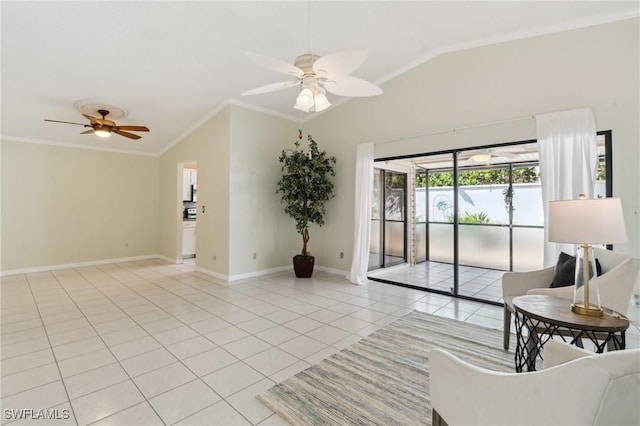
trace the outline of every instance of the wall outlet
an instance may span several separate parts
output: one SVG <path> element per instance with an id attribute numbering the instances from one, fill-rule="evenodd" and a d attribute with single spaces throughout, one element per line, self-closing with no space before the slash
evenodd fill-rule
<path id="1" fill-rule="evenodd" d="M 341 251 L 339 255 L 340 259 L 343 259 L 344 257 L 344 253 L 342 252 Z"/>
<path id="2" fill-rule="evenodd" d="M 253 259 L 256 260 L 257 258 L 257 253 L 254 252 L 253 255 Z"/>
<path id="3" fill-rule="evenodd" d="M 212 255 L 211 257 L 212 261 L 216 262 L 215 261 L 217 260 L 217 256 L 216 255 Z"/>

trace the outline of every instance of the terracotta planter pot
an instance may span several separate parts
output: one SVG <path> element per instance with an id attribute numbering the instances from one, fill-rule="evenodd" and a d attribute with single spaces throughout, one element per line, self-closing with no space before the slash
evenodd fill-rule
<path id="1" fill-rule="evenodd" d="M 293 257 L 293 262 L 294 270 L 296 277 L 301 278 L 308 278 L 312 276 L 314 265 L 315 258 L 312 256 L 307 256 L 297 255 Z"/>

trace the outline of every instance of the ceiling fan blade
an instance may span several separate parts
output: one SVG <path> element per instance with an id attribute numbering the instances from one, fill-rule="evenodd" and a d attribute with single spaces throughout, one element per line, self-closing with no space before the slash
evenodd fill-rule
<path id="1" fill-rule="evenodd" d="M 464 151 L 460 152 L 459 157 L 459 159 L 466 159 L 470 158 L 475 155 L 482 155 L 487 154 L 491 155 L 486 151 L 480 150 L 470 150 L 468 151 Z"/>
<path id="2" fill-rule="evenodd" d="M 114 133 L 132 139 L 136 140 L 141 138 L 141 136 L 137 135 L 127 132 L 120 130 L 114 130 Z"/>
<path id="3" fill-rule="evenodd" d="M 252 60 L 258 64 L 279 73 L 300 77 L 304 74 L 303 70 L 295 66 L 280 60 L 252 52 L 246 52 L 246 55 Z"/>
<path id="4" fill-rule="evenodd" d="M 117 124 L 116 123 L 110 120 L 106 119 L 93 117 L 83 113 L 82 115 L 89 120 L 91 124 L 95 124 L 111 126 L 115 126 Z"/>
<path id="5" fill-rule="evenodd" d="M 82 113 L 82 115 L 86 118 L 92 123 L 101 123 L 100 119 L 90 116 L 86 114 Z"/>
<path id="6" fill-rule="evenodd" d="M 506 159 L 513 158 L 519 158 L 518 154 L 511 152 L 503 152 L 496 149 L 491 148 L 487 149 L 484 149 L 468 151 L 466 154 L 469 158 L 478 155 L 488 155 L 494 158 L 502 158 Z"/>
<path id="7" fill-rule="evenodd" d="M 137 131 L 141 131 L 146 132 L 150 131 L 146 126 L 128 125 L 124 125 L 122 126 L 117 126 L 116 125 L 115 130 L 122 130 Z"/>
<path id="8" fill-rule="evenodd" d="M 323 83 L 326 90 L 334 95 L 352 97 L 363 97 L 374 96 L 382 94 L 382 90 L 377 86 L 367 81 L 351 76 L 342 76 L 335 80 L 328 80 Z"/>
<path id="9" fill-rule="evenodd" d="M 83 132 L 79 133 L 82 134 L 92 134 L 94 133 L 94 129 L 90 129 L 92 130 L 87 130 Z"/>
<path id="10" fill-rule="evenodd" d="M 299 85 L 300 83 L 297 81 L 291 81 L 287 82 L 282 82 L 274 83 L 252 89 L 241 94 L 241 96 L 253 95 L 272 92 L 280 90 Z"/>
<path id="11" fill-rule="evenodd" d="M 62 123 L 66 124 L 79 125 L 87 127 L 89 126 L 86 124 L 71 122 L 55 120 L 46 119 L 43 121 L 51 122 Z"/>
<path id="12" fill-rule="evenodd" d="M 353 50 L 349 51 L 346 51 L 334 53 L 320 58 L 313 63 L 313 71 L 321 77 L 326 76 L 329 78 L 334 78 L 340 76 L 346 76 L 350 74 L 362 65 L 366 59 L 368 52 L 365 50 Z"/>
<path id="13" fill-rule="evenodd" d="M 516 158 L 520 157 L 516 154 L 512 153 L 494 153 L 491 155 L 495 157 L 506 158 Z"/>

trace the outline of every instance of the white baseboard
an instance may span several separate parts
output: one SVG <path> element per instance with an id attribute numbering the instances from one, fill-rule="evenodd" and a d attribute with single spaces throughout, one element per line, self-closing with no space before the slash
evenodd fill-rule
<path id="1" fill-rule="evenodd" d="M 156 255 L 155 257 L 165 261 L 169 263 L 176 264 L 181 264 L 183 263 L 183 259 L 176 259 L 161 255 Z"/>
<path id="2" fill-rule="evenodd" d="M 195 269 L 198 272 L 200 272 L 218 279 L 224 281 L 229 281 L 228 276 L 229 275 L 222 274 L 218 272 L 212 271 L 208 269 L 196 266 Z"/>
<path id="3" fill-rule="evenodd" d="M 196 267 L 196 271 L 204 273 L 213 277 L 224 281 L 231 282 L 249 278 L 253 278 L 257 277 L 287 270 L 293 268 L 289 265 L 287 266 L 283 266 L 267 269 L 240 274 L 232 275 L 230 276 L 206 269 L 207 268 Z"/>
<path id="4" fill-rule="evenodd" d="M 228 281 L 233 281 L 257 277 L 274 273 L 285 271 L 289 271 L 293 272 L 293 265 L 286 265 L 252 272 L 249 273 L 239 274 L 228 277 Z M 316 266 L 313 268 L 317 271 L 321 271 L 329 273 L 336 274 L 340 275 L 344 277 L 347 275 L 347 272 L 327 267 L 320 266 Z"/>
<path id="5" fill-rule="evenodd" d="M 343 277 L 347 277 L 350 273 L 347 271 L 321 266 L 316 266 L 315 268 L 320 271 L 326 272 L 328 273 L 340 275 Z"/>
<path id="6" fill-rule="evenodd" d="M 56 270 L 67 269 L 116 263 L 128 262 L 153 259 L 160 259 L 172 264 L 179 264 L 183 263 L 183 259 L 175 259 L 157 254 L 152 255 L 148 255 L 120 258 L 106 259 L 91 261 L 54 265 L 43 266 L 19 269 L 0 271 L 0 276 L 8 276 L 12 275 L 36 273 Z M 221 280 L 231 282 L 249 278 L 253 278 L 293 269 L 292 265 L 286 265 L 277 267 L 239 274 L 229 276 L 224 274 L 196 266 L 195 270 L 206 274 Z M 320 266 L 315 266 L 316 270 L 344 276 L 348 275 L 346 271 Z"/>
<path id="7" fill-rule="evenodd" d="M 281 266 L 268 269 L 241 274 L 234 275 L 230 277 L 229 281 L 233 281 L 256 277 L 284 271 L 292 269 L 291 264 L 286 266 Z"/>
<path id="8" fill-rule="evenodd" d="M 105 259 L 65 264 L 42 266 L 10 270 L 4 270 L 0 271 L 0 276 L 7 276 L 21 274 L 37 273 L 55 270 L 68 269 L 114 263 L 128 262 L 160 258 L 172 262 L 174 261 L 162 256 L 154 254 L 152 255 L 147 255 L 119 258 Z"/>

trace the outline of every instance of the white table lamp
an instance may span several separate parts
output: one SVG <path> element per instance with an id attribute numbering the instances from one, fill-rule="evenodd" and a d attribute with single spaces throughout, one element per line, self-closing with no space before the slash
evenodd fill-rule
<path id="1" fill-rule="evenodd" d="M 619 198 L 586 199 L 583 194 L 578 200 L 551 201 L 549 205 L 549 226 L 548 239 L 552 242 L 580 244 L 576 257 L 574 300 L 571 306 L 572 311 L 579 314 L 591 316 L 602 316 L 597 280 L 590 283 L 590 275 L 596 275 L 596 266 L 591 244 L 609 244 L 626 242 L 626 232 L 621 202 Z"/>

